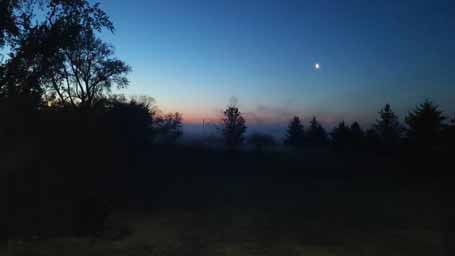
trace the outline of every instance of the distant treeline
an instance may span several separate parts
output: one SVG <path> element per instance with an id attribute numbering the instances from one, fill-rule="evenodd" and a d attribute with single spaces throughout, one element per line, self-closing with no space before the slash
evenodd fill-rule
<path id="1" fill-rule="evenodd" d="M 368 129 L 362 129 L 358 122 L 354 122 L 349 125 L 344 122 L 340 122 L 329 134 L 317 121 L 315 116 L 311 121 L 308 129 L 304 130 L 299 118 L 295 117 L 290 123 L 287 133 L 286 143 L 296 147 L 308 145 L 319 145 L 329 143 L 339 150 L 353 149 L 358 150 L 367 148 L 371 148 L 385 151 L 396 151 L 399 147 L 407 145 L 412 145 L 424 150 L 449 150 L 450 145 L 453 145 L 453 140 L 455 124 L 453 119 L 449 120 L 438 107 L 438 106 L 427 100 L 409 112 L 402 124 L 388 103 L 379 111 L 379 115 L 375 123 Z"/>
<path id="2" fill-rule="evenodd" d="M 328 133 L 314 116 L 306 128 L 301 118 L 296 116 L 291 119 L 285 132 L 285 137 L 283 144 L 294 149 L 323 148 L 331 148 L 338 151 L 359 151 L 363 150 L 388 153 L 396 153 L 402 150 L 439 151 L 449 151 L 453 149 L 455 134 L 455 120 L 445 116 L 440 108 L 429 100 L 427 100 L 409 112 L 402 124 L 388 103 L 378 112 L 378 117 L 375 123 L 368 129 L 363 129 L 357 121 L 347 125 L 343 120 Z M 237 107 L 233 105 L 227 108 L 224 114 L 222 134 L 227 148 L 239 148 L 245 141 L 259 150 L 273 147 L 280 143 L 271 135 L 256 132 L 245 138 L 245 134 L 247 127 L 246 123 Z"/>

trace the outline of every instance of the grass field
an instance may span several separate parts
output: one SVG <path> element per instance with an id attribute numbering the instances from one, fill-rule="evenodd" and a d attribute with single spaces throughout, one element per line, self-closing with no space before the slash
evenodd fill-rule
<path id="1" fill-rule="evenodd" d="M 374 158 L 352 159 L 328 155 L 323 158 L 313 156 L 300 159 L 285 168 L 280 169 L 284 162 L 289 163 L 290 159 L 278 156 L 274 159 L 266 158 L 227 159 L 208 158 L 205 154 L 200 159 L 192 155 L 170 164 L 170 170 L 177 170 L 176 166 L 199 166 L 201 171 L 172 173 L 158 181 L 147 183 L 135 182 L 137 198 L 129 197 L 129 207 L 115 211 L 109 219 L 107 232 L 104 236 L 95 240 L 88 238 L 68 238 L 39 239 L 31 241 L 15 241 L 14 255 L 29 256 L 129 255 L 133 256 L 152 255 L 208 255 L 238 256 L 255 255 L 350 256 L 377 255 L 392 256 L 449 255 L 447 245 L 455 242 L 446 240 L 447 213 L 442 202 L 439 184 L 430 180 L 409 181 L 400 176 L 392 176 L 386 161 L 376 162 Z M 145 170 L 137 175 L 137 179 L 146 180 Z M 209 172 L 214 163 L 219 165 L 215 172 Z M 7 248 L 3 245 L 2 253 L 7 255 Z M 242 168 L 232 169 L 241 162 Z M 146 162 L 139 166 L 147 166 Z"/>
<path id="2" fill-rule="evenodd" d="M 382 255 L 443 255 L 440 232 L 429 227 L 420 226 L 396 227 L 387 225 L 365 226 L 357 226 L 343 221 L 343 215 L 336 218 L 324 218 L 320 216 L 306 218 L 304 213 L 294 209 L 242 209 L 224 208 L 226 209 L 196 210 L 170 210 L 152 213 L 124 213 L 115 215 L 116 225 L 128 226 L 131 232 L 129 236 L 120 240 L 100 239 L 93 243 L 88 239 L 76 239 L 66 238 L 16 243 L 14 255 L 113 255 L 262 255 Z"/>

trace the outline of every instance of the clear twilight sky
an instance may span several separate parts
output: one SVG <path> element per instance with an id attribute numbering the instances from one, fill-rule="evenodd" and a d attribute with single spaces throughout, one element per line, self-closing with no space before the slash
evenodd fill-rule
<path id="1" fill-rule="evenodd" d="M 159 107 L 165 111 L 182 112 L 187 123 L 201 123 L 203 118 L 216 118 L 234 95 L 238 100 L 239 106 L 251 122 L 281 122 L 293 115 L 304 116 L 306 121 L 314 114 L 327 124 L 343 120 L 349 121 L 358 120 L 366 125 L 375 119 L 380 108 L 388 102 L 401 117 L 417 104 L 428 98 L 441 106 L 449 114 L 455 112 L 455 1 L 451 0 L 202 0 L 101 0 L 101 6 L 110 16 L 116 27 L 115 35 L 103 34 L 103 38 L 115 46 L 117 56 L 132 66 L 133 71 L 129 76 L 131 84 L 123 93 L 133 95 L 148 95 L 155 98 Z M 320 64 L 320 69 L 315 68 L 316 63 Z"/>

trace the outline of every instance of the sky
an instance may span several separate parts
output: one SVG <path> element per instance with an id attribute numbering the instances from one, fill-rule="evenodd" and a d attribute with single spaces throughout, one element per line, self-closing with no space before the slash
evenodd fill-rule
<path id="1" fill-rule="evenodd" d="M 128 89 L 121 92 L 131 95 L 146 95 L 154 97 L 158 105 L 165 112 L 182 112 L 186 123 L 202 123 L 203 119 L 219 118 L 222 109 L 235 97 L 241 110 L 251 123 L 282 123 L 294 115 L 302 116 L 307 121 L 314 115 L 328 125 L 342 120 L 351 121 L 357 120 L 366 124 L 374 121 L 380 108 L 388 102 L 402 118 L 412 107 L 428 98 L 440 105 L 448 114 L 455 111 L 455 0 L 311 0 L 127 0 L 100 0 L 101 6 L 110 16 L 116 27 L 116 34 L 103 34 L 103 38 L 115 47 L 117 56 L 129 64 L 133 70 L 129 76 L 131 84 Z"/>

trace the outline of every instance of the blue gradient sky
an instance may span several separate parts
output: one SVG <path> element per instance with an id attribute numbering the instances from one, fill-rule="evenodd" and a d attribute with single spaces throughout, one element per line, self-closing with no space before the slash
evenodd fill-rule
<path id="1" fill-rule="evenodd" d="M 127 1 L 101 0 L 102 8 L 106 10 L 116 25 L 116 35 L 102 35 L 116 47 L 117 56 L 132 66 L 131 85 L 124 93 L 136 95 L 143 94 L 154 97 L 163 111 L 178 111 L 183 113 L 187 121 L 196 122 L 205 117 L 216 117 L 232 96 L 238 97 L 240 109 L 252 120 L 263 122 L 279 121 L 294 114 L 305 116 L 317 115 L 327 123 L 343 120 L 350 121 L 356 119 L 366 123 L 374 119 L 378 110 L 387 102 L 401 115 L 426 98 L 432 99 L 448 112 L 455 112 L 455 0 L 369 0 L 286 0 L 131 0 Z M 315 63 L 321 63 L 320 71 L 313 68 Z"/>

